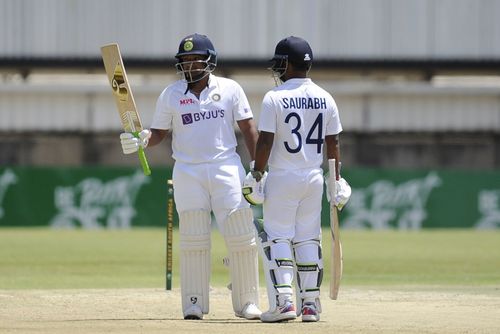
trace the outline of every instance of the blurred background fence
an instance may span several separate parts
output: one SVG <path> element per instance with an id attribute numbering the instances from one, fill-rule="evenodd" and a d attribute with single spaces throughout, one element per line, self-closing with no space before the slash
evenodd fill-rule
<path id="1" fill-rule="evenodd" d="M 49 226 L 53 228 L 118 229 L 150 226 L 165 227 L 167 218 L 167 180 L 171 175 L 171 168 L 157 167 L 151 176 L 144 176 L 141 170 L 127 167 L 44 167 L 14 167 L 0 170 L 0 218 L 1 226 L 19 227 L 24 226 Z M 345 171 L 344 175 L 351 183 L 353 194 L 349 203 L 340 214 L 343 229 L 389 229 L 418 230 L 422 228 L 447 228 L 451 227 L 489 229 L 500 227 L 500 189 L 492 187 L 492 180 L 500 178 L 500 172 L 455 171 L 445 170 L 420 171 L 354 168 Z M 323 199 L 322 226 L 329 226 L 329 215 L 328 202 Z M 253 207 L 255 217 L 262 217 L 261 206 Z"/>
<path id="2" fill-rule="evenodd" d="M 266 68 L 276 43 L 282 38 L 291 35 L 301 36 L 310 42 L 315 56 L 311 77 L 333 95 L 340 109 L 344 132 L 341 137 L 344 174 L 363 195 L 357 193 L 344 215 L 375 215 L 387 223 L 355 222 L 345 217 L 342 223 L 353 228 L 403 228 L 471 226 L 498 227 L 500 222 L 478 223 L 486 207 L 491 217 L 500 214 L 500 23 L 497 17 L 500 12 L 500 0 L 428 0 L 344 0 L 287 0 L 212 0 L 135 1 L 131 0 L 2 0 L 0 4 L 0 181 L 1 225 L 48 225 L 51 219 L 25 215 L 39 203 L 50 200 L 54 209 L 63 197 L 55 188 L 75 187 L 86 178 L 97 178 L 101 183 L 112 182 L 116 167 L 124 168 L 115 177 L 134 176 L 137 158 L 122 155 L 118 137 L 120 125 L 100 56 L 99 46 L 113 41 L 120 44 L 141 115 L 146 126 L 151 122 L 157 97 L 166 85 L 176 79 L 173 58 L 181 38 L 194 32 L 208 34 L 219 53 L 218 74 L 236 79 L 246 91 L 257 122 L 262 96 L 275 85 Z M 147 151 L 154 173 L 166 179 L 172 165 L 170 145 L 168 141 Z M 406 196 L 420 209 L 413 212 L 413 223 L 399 223 Z M 432 184 L 424 200 L 415 195 L 415 184 Z M 373 189 L 382 189 L 378 200 L 362 205 L 360 198 L 371 198 Z M 131 221 L 133 225 L 149 225 L 152 220 L 138 214 Z M 151 200 L 156 201 L 163 188 L 163 180 L 153 178 L 150 183 L 160 183 Z M 52 191 L 41 195 L 37 177 L 53 181 L 42 186 Z M 383 206 L 399 207 L 384 219 Z M 250 159 L 243 148 L 240 152 L 245 163 Z"/>

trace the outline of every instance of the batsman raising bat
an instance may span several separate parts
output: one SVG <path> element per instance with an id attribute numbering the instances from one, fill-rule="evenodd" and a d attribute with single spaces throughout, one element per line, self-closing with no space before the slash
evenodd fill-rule
<path id="1" fill-rule="evenodd" d="M 211 273 L 211 213 L 213 213 L 220 231 L 223 235 L 228 253 L 232 287 L 232 303 L 235 316 L 246 319 L 259 319 L 261 312 L 258 307 L 258 258 L 252 210 L 243 197 L 241 188 L 245 175 L 245 170 L 236 151 L 237 142 L 234 127 L 236 123 L 242 133 L 251 158 L 253 158 L 258 134 L 247 98 L 240 85 L 233 80 L 213 75 L 217 62 L 217 54 L 213 45 L 206 35 L 192 34 L 182 39 L 175 57 L 177 61 L 176 67 L 181 79 L 166 87 L 158 98 L 152 124 L 147 136 L 136 138 L 121 136 L 122 147 L 125 153 L 132 153 L 141 147 L 157 145 L 164 139 L 168 132 L 172 132 L 172 151 L 175 162 L 173 170 L 173 182 L 175 206 L 179 216 L 180 272 L 182 310 L 184 319 L 201 320 L 209 311 L 209 281 Z"/>
<path id="2" fill-rule="evenodd" d="M 120 137 L 122 142 L 124 153 L 132 153 L 138 151 L 140 161 L 145 175 L 150 175 L 151 173 L 144 151 L 151 134 L 149 130 L 143 128 L 136 106 L 134 99 L 128 80 L 118 44 L 115 43 L 106 45 L 101 48 L 101 52 L 106 72 L 112 88 L 120 117 L 124 131 Z M 126 146 L 123 144 L 125 140 Z"/>
<path id="3" fill-rule="evenodd" d="M 253 204 L 263 203 L 263 232 L 259 233 L 264 265 L 270 309 L 261 315 L 262 322 L 275 322 L 292 320 L 301 315 L 303 322 L 319 321 L 321 312 L 320 289 L 323 273 L 323 264 L 321 246 L 321 213 L 324 177 L 321 167 L 324 158 L 323 147 L 326 142 L 326 157 L 340 162 L 339 137 L 342 128 L 336 103 L 330 94 L 315 84 L 307 76 L 313 60 L 313 53 L 308 43 L 303 39 L 291 36 L 280 41 L 276 47 L 271 69 L 276 80 L 283 83 L 267 93 L 263 100 L 259 124 L 260 133 L 256 149 L 254 169 L 247 175 L 244 185 L 247 200 Z M 339 210 L 347 203 L 352 189 L 336 172 L 334 178 L 328 179 L 329 199 Z M 297 306 L 293 301 L 293 282 L 295 276 Z M 269 173 L 264 171 L 269 164 Z"/>

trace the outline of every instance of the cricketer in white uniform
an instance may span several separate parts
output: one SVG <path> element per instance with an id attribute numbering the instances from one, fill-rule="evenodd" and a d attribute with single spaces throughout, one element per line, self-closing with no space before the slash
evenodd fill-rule
<path id="1" fill-rule="evenodd" d="M 248 319 L 259 319 L 261 313 L 258 307 L 258 260 L 253 215 L 248 203 L 244 200 L 241 187 L 246 173 L 236 151 L 237 141 L 234 129 L 235 122 L 241 130 L 252 159 L 258 134 L 247 98 L 241 87 L 235 81 L 210 74 L 216 66 L 216 52 L 210 40 L 204 35 L 194 34 L 188 36 L 181 41 L 176 57 L 178 61 L 176 67 L 183 78 L 167 87 L 159 96 L 151 128 L 151 137 L 146 133 L 143 141 L 126 136 L 131 143 L 125 144 L 135 148 L 149 141 L 149 146 L 159 143 L 168 131 L 172 131 L 172 148 L 175 161 L 173 172 L 174 196 L 180 219 L 181 286 L 183 314 L 185 319 L 201 319 L 209 310 L 210 244 L 210 211 L 214 214 L 220 231 L 224 237 L 228 251 L 232 283 L 232 301 L 236 316 Z"/>
<path id="2" fill-rule="evenodd" d="M 264 236 L 261 240 L 263 249 L 270 309 L 261 315 L 261 320 L 265 322 L 275 322 L 295 319 L 297 315 L 302 315 L 302 321 L 308 322 L 319 321 L 321 309 L 320 300 L 320 288 L 323 272 L 323 264 L 321 254 L 321 204 L 323 192 L 323 144 L 326 143 L 327 157 L 340 161 L 338 142 L 338 136 L 342 128 L 336 103 L 330 94 L 306 77 L 314 56 L 308 43 L 300 38 L 291 36 L 282 40 L 277 44 L 271 70 L 283 83 L 266 94 L 263 100 L 259 123 L 260 134 L 256 150 L 255 169 L 248 175 L 244 185 L 247 200 L 256 204 L 263 201 Z M 335 194 L 337 206 L 345 204 L 350 194 L 350 188 L 345 181 L 339 188 L 340 194 Z M 292 285 L 295 273 L 297 277 L 297 310 L 292 300 L 293 290 Z M 270 172 L 263 172 L 267 164 Z"/>

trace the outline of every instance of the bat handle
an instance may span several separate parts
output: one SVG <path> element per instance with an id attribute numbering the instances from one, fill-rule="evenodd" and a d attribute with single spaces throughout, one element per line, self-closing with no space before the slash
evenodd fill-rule
<path id="1" fill-rule="evenodd" d="M 152 173 L 151 172 L 143 147 L 139 146 L 138 154 L 139 158 L 144 174 L 144 175 L 148 176 Z M 136 131 L 135 130 L 132 134 L 137 138 L 139 138 L 139 133 Z"/>
<path id="2" fill-rule="evenodd" d="M 148 176 L 152 173 L 151 172 L 145 153 L 143 147 L 139 147 L 138 153 L 140 162 L 144 173 L 147 177 Z"/>
<path id="3" fill-rule="evenodd" d="M 332 184 L 334 184 L 334 182 L 337 178 L 336 167 L 336 160 L 334 159 L 328 159 L 328 164 L 330 175 L 331 181 L 332 179 Z"/>

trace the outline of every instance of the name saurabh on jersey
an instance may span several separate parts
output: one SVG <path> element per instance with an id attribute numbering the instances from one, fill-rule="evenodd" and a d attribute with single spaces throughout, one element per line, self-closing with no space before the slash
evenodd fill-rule
<path id="1" fill-rule="evenodd" d="M 289 98 L 285 96 L 282 100 L 282 105 L 284 109 L 327 109 L 326 98 L 322 98 L 300 97 L 293 97 Z"/>

